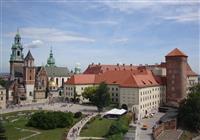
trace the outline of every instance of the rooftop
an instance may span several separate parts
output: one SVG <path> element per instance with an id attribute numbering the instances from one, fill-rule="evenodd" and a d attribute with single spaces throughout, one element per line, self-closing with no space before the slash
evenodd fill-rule
<path id="1" fill-rule="evenodd" d="M 170 57 L 179 56 L 186 57 L 188 56 L 177 48 L 175 48 L 175 49 L 171 51 L 171 52 L 166 55 L 166 57 Z"/>

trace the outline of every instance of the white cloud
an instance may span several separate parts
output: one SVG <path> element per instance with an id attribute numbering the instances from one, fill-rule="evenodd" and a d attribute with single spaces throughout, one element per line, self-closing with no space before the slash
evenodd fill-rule
<path id="1" fill-rule="evenodd" d="M 128 42 L 128 38 L 114 38 L 116 39 L 112 39 L 112 43 L 124 43 Z"/>
<path id="2" fill-rule="evenodd" d="M 161 18 L 168 20 L 173 20 L 179 22 L 187 22 L 198 21 L 200 17 L 199 14 L 200 13 L 188 13 L 188 14 L 173 16 L 166 16 Z"/>
<path id="3" fill-rule="evenodd" d="M 30 48 L 36 48 L 40 47 L 44 44 L 43 41 L 39 40 L 33 40 L 32 42 L 24 45 L 25 47 Z"/>
<path id="4" fill-rule="evenodd" d="M 20 34 L 24 37 L 22 38 L 34 39 L 38 40 L 39 39 L 49 42 L 69 42 L 73 41 L 82 42 L 92 42 L 96 41 L 94 39 L 82 36 L 72 33 L 68 33 L 65 31 L 60 30 L 55 28 L 40 28 L 29 27 L 25 28 L 20 28 Z M 13 37 L 16 33 L 17 32 L 12 32 L 7 34 L 8 37 Z"/>
<path id="5" fill-rule="evenodd" d="M 200 2 L 196 0 L 192 0 L 190 1 L 186 0 L 162 1 L 147 0 L 141 1 L 126 1 L 119 0 L 115 1 L 102 1 L 103 4 L 108 7 L 114 10 L 118 10 L 122 12 L 130 14 L 135 13 L 139 12 L 137 11 L 147 12 L 153 16 L 153 17 L 157 17 L 161 19 L 172 20 L 174 21 L 183 23 L 184 22 L 198 22 L 199 18 L 199 10 Z"/>

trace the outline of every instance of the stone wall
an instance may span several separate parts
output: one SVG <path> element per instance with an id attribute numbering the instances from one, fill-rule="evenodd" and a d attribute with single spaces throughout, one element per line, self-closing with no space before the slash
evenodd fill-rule
<path id="1" fill-rule="evenodd" d="M 177 120 L 176 119 L 172 119 L 172 120 L 167 121 L 157 125 L 153 127 L 153 138 L 156 140 L 160 134 L 166 130 L 172 130 L 178 128 L 176 127 L 177 125 Z"/>

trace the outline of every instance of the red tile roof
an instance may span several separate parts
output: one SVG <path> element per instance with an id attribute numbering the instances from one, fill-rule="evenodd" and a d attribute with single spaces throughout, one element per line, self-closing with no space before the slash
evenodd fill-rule
<path id="1" fill-rule="evenodd" d="M 123 65 L 125 64 L 121 65 L 117 64 L 118 65 L 104 65 L 96 64 L 92 64 L 88 66 L 88 67 L 84 72 L 84 74 L 96 74 L 105 73 L 103 72 L 114 70 L 112 71 L 117 70 L 133 70 L 137 68 L 138 67 L 131 64 L 129 65 Z"/>
<path id="2" fill-rule="evenodd" d="M 193 71 L 188 63 L 187 62 L 186 70 L 187 76 L 198 76 L 198 74 Z"/>
<path id="3" fill-rule="evenodd" d="M 105 73 L 97 74 L 85 74 L 75 75 L 70 78 L 66 83 L 67 84 L 98 84 L 102 82 L 105 82 L 110 85 L 118 85 L 121 87 L 136 87 L 134 88 L 141 87 L 145 87 L 161 85 L 163 84 L 161 80 L 157 80 L 159 79 L 159 77 L 155 78 L 151 71 L 145 68 L 137 68 L 139 69 L 131 70 L 124 70 L 112 71 L 114 70 L 108 71 L 103 72 Z"/>
<path id="4" fill-rule="evenodd" d="M 93 74 L 77 74 L 79 75 L 74 75 L 71 77 L 69 77 L 71 78 L 67 80 L 66 84 L 80 84 L 78 85 L 87 84 L 93 84 L 95 80 L 95 75 Z"/>
<path id="5" fill-rule="evenodd" d="M 171 51 L 171 52 L 166 55 L 166 57 L 180 56 L 187 57 L 187 55 L 185 54 L 177 48 L 175 48 L 175 49 Z"/>

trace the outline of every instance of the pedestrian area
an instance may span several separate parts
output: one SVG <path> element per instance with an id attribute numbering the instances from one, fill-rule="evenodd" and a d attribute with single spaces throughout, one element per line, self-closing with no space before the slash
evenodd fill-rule
<path id="1" fill-rule="evenodd" d="M 182 133 L 182 130 L 167 130 L 163 132 L 158 138 L 158 140 L 178 140 L 180 137 Z"/>
<path id="2" fill-rule="evenodd" d="M 88 115 L 87 116 L 77 123 L 69 130 L 66 140 L 77 140 L 81 131 L 81 130 L 83 127 L 89 120 L 97 115 L 97 113 L 92 113 Z"/>

